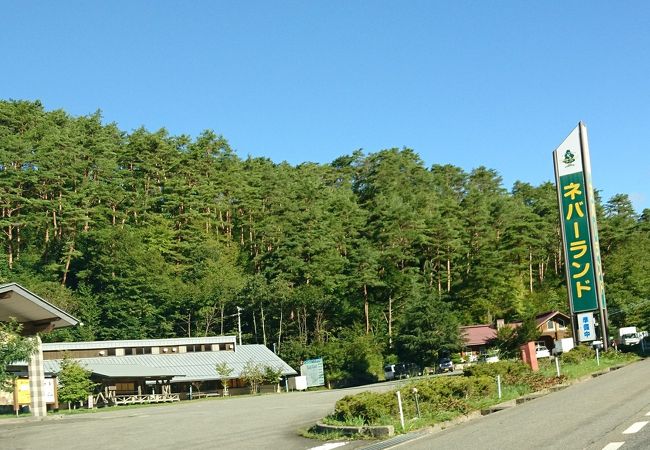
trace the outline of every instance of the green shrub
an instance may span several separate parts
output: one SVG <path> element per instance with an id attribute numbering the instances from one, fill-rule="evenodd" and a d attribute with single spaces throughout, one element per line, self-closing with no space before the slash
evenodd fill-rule
<path id="1" fill-rule="evenodd" d="M 533 372 L 531 368 L 526 364 L 520 361 L 500 361 L 496 363 L 484 364 L 479 364 L 469 367 L 464 370 L 464 375 L 471 378 L 479 376 L 487 377 L 492 384 L 497 375 L 501 376 L 502 383 L 508 385 L 518 385 L 527 386 L 533 391 L 544 389 L 564 381 L 564 377 L 559 378 L 555 377 L 548 378 L 539 372 Z"/>
<path id="2" fill-rule="evenodd" d="M 610 360 L 615 361 L 619 361 L 623 362 L 635 360 L 639 357 L 634 353 L 629 353 L 617 351 L 611 348 L 607 351 L 601 353 L 601 358 Z"/>
<path id="3" fill-rule="evenodd" d="M 565 353 L 561 357 L 561 361 L 566 364 L 577 364 L 591 359 L 595 359 L 595 350 L 588 346 L 584 345 L 579 345 L 570 351 Z"/>
<path id="4" fill-rule="evenodd" d="M 507 360 L 494 363 L 476 364 L 468 367 L 464 369 L 464 373 L 465 377 L 484 376 L 495 377 L 499 374 L 503 378 L 507 376 L 516 376 L 521 374 L 525 374 L 531 371 L 530 367 L 521 361 L 514 361 Z"/>
<path id="5" fill-rule="evenodd" d="M 417 388 L 422 410 L 434 413 L 442 411 L 454 411 L 465 413 L 471 411 L 472 407 L 470 403 L 474 400 L 480 399 L 494 394 L 496 387 L 492 378 L 484 376 L 479 376 L 475 377 L 446 377 L 434 378 L 420 381 L 409 386 L 412 391 L 413 386 Z M 406 398 L 410 401 L 410 395 Z"/>
<path id="6" fill-rule="evenodd" d="M 476 377 L 439 377 L 420 380 L 411 383 L 401 389 L 402 404 L 405 411 L 415 411 L 415 395 L 412 388 L 417 388 L 420 410 L 425 414 L 436 414 L 442 412 L 452 412 L 467 413 L 473 409 L 472 402 L 493 395 L 496 389 L 493 378 L 482 376 Z M 397 418 L 398 412 L 397 399 L 394 391 L 382 393 L 364 392 L 356 395 L 344 397 L 336 403 L 333 418 L 343 422 L 352 423 L 361 420 L 366 424 L 377 424 L 381 419 L 390 417 Z"/>
<path id="7" fill-rule="evenodd" d="M 450 397 L 464 399 L 468 399 L 480 396 L 491 395 L 494 389 L 494 383 L 490 377 L 480 376 L 475 377 L 442 377 L 432 378 L 412 383 L 409 387 L 411 388 L 416 387 L 421 398 L 425 400 L 434 400 L 440 397 Z"/>
<path id="8" fill-rule="evenodd" d="M 395 394 L 391 392 L 385 393 L 367 392 L 363 392 L 358 394 L 344 397 L 335 403 L 334 417 L 338 420 L 348 422 L 361 419 L 364 423 L 369 424 L 375 423 L 380 418 L 387 415 L 392 415 L 392 411 L 396 408 Z"/>

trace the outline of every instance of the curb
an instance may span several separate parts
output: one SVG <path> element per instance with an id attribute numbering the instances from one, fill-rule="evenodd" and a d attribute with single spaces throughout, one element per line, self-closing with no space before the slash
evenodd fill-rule
<path id="1" fill-rule="evenodd" d="M 328 425 L 321 422 L 317 422 L 314 428 L 317 433 L 337 432 L 347 436 L 358 435 L 364 435 L 376 438 L 385 438 L 394 436 L 394 426 L 390 425 L 384 426 L 362 426 L 358 427 L 354 426 L 342 426 Z"/>
<path id="2" fill-rule="evenodd" d="M 517 405 L 516 401 L 517 399 L 513 400 L 511 400 L 498 404 L 492 406 L 481 410 L 480 413 L 483 416 L 498 412 L 504 410 L 509 409 Z"/>

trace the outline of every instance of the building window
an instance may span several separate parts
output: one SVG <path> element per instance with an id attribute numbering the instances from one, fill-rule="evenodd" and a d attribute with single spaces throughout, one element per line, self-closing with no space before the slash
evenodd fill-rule
<path id="1" fill-rule="evenodd" d="M 555 322 L 551 321 L 553 320 L 548 320 L 546 326 L 547 330 L 555 330 Z"/>
<path id="2" fill-rule="evenodd" d="M 561 330 L 566 328 L 565 323 L 562 319 L 557 319 L 557 324 L 559 329 Z"/>

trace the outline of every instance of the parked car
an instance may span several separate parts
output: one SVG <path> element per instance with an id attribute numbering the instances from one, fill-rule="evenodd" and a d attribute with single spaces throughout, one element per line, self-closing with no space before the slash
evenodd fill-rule
<path id="1" fill-rule="evenodd" d="M 422 375 L 421 371 L 417 365 L 412 363 L 399 363 L 397 364 L 392 364 L 384 366 L 384 372 L 385 380 L 401 379 L 408 378 Z"/>
<path id="2" fill-rule="evenodd" d="M 551 355 L 549 350 L 546 346 L 545 343 L 540 341 L 536 343 L 536 356 L 538 359 L 541 358 L 550 358 Z"/>
<path id="3" fill-rule="evenodd" d="M 414 376 L 419 376 L 422 374 L 420 369 L 417 364 L 411 363 L 401 363 L 396 365 L 396 376 L 398 379 L 416 377 Z"/>
<path id="4" fill-rule="evenodd" d="M 393 380 L 395 377 L 396 369 L 396 365 L 394 364 L 384 365 L 384 372 L 385 380 Z"/>
<path id="5" fill-rule="evenodd" d="M 453 372 L 454 370 L 454 365 L 450 358 L 441 358 L 438 362 L 437 366 L 436 367 L 436 372 L 440 373 L 449 372 Z"/>
<path id="6" fill-rule="evenodd" d="M 499 356 L 496 354 L 490 354 L 484 353 L 486 354 L 481 354 L 479 358 L 479 363 L 494 363 L 499 361 Z"/>

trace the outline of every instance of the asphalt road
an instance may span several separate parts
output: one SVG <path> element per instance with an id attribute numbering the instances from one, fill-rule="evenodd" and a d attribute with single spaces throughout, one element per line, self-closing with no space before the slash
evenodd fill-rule
<path id="1" fill-rule="evenodd" d="M 646 449 L 650 448 L 650 399 L 650 358 L 581 383 L 576 384 L 566 389 L 503 411 L 486 416 L 410 442 L 400 447 L 417 450 L 430 449 L 542 449 L 604 449 L 611 450 Z"/>
<path id="2" fill-rule="evenodd" d="M 38 422 L 0 420 L 0 449 L 102 449 L 283 449 L 306 449 L 318 446 L 323 443 L 298 436 L 297 429 L 307 429 L 318 420 L 331 412 L 337 399 L 365 390 L 385 390 L 394 386 L 396 382 L 388 382 L 363 387 L 328 391 L 297 392 L 249 397 L 238 397 L 193 401 L 155 407 L 126 409 L 89 414 L 66 416 L 60 420 L 49 420 Z M 345 450 L 363 445 L 362 440 L 347 445 Z"/>

